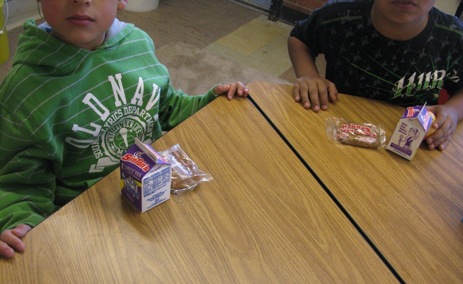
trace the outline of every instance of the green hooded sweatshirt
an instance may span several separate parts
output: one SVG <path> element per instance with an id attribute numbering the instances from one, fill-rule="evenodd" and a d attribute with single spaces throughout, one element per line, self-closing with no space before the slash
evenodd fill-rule
<path id="1" fill-rule="evenodd" d="M 134 141 L 135 136 L 145 142 L 150 143 L 216 98 L 211 88 L 206 95 L 190 96 L 172 87 L 166 67 L 159 62 L 155 55 L 154 43 L 146 33 L 130 24 L 122 23 L 116 19 L 108 33 L 105 42 L 94 51 L 83 49 L 65 43 L 50 34 L 51 28 L 45 24 L 37 27 L 32 19 L 24 24 L 24 32 L 20 37 L 12 69 L 0 86 L 0 232 L 20 224 L 35 226 L 119 166 L 119 158 Z"/>

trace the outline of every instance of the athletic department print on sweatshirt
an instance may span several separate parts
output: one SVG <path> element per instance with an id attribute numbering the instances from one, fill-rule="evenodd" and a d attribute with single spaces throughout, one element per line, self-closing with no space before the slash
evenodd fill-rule
<path id="1" fill-rule="evenodd" d="M 151 111 L 160 98 L 160 87 L 153 83 L 151 90 L 145 90 L 145 84 L 142 77 L 140 77 L 134 94 L 127 96 L 122 81 L 122 76 L 119 72 L 119 74 L 108 76 L 108 81 L 111 85 L 113 94 L 113 100 L 100 101 L 96 95 L 88 93 L 81 102 L 87 106 L 98 116 L 98 120 L 92 122 L 87 126 L 82 126 L 75 123 L 72 127 L 73 132 L 87 133 L 90 139 L 77 139 L 71 136 L 66 137 L 65 141 L 75 147 L 84 149 L 91 146 L 94 155 L 98 162 L 90 165 L 89 173 L 97 172 L 101 172 L 108 166 L 112 166 L 119 163 L 119 159 L 122 155 L 136 138 L 151 142 L 151 137 L 153 137 L 154 125 L 158 119 L 158 114 L 152 115 Z M 150 92 L 151 96 L 147 99 L 143 96 L 145 92 Z M 106 104 L 111 104 L 111 107 L 107 107 Z M 115 111 L 111 111 L 114 107 Z"/>

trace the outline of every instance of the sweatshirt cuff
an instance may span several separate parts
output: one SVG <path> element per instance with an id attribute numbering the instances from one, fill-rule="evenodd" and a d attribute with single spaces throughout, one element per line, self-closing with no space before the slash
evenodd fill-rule
<path id="1" fill-rule="evenodd" d="M 222 94 L 216 94 L 214 93 L 214 89 L 218 84 L 216 85 L 209 90 L 207 94 L 208 94 L 209 97 L 213 97 L 215 98 L 220 96 Z"/>

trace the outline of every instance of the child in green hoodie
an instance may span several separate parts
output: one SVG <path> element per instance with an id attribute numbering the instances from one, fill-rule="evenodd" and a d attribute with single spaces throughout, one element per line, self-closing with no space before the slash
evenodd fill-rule
<path id="1" fill-rule="evenodd" d="M 0 256 L 9 258 L 24 250 L 22 239 L 28 231 L 105 176 L 118 167 L 120 157 L 133 142 L 135 137 L 149 144 L 174 127 L 220 95 L 225 94 L 231 100 L 234 96 L 247 97 L 248 91 L 241 82 L 217 85 L 204 95 L 190 96 L 172 87 L 167 69 L 156 59 L 154 43 L 147 34 L 133 25 L 116 20 L 116 12 L 125 7 L 127 0 L 39 0 L 46 23 L 37 27 L 32 20 L 24 23 L 24 32 L 20 37 L 12 69 L 0 86 L 0 150 Z"/>

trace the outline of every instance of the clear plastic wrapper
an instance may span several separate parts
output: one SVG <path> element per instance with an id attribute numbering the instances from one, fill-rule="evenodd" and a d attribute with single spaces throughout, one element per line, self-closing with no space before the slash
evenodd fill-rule
<path id="1" fill-rule="evenodd" d="M 326 118 L 326 132 L 329 139 L 338 142 L 342 144 L 374 149 L 383 148 L 386 146 L 386 134 L 384 129 L 380 126 L 370 123 L 356 123 L 343 118 L 333 117 Z"/>
<path id="2" fill-rule="evenodd" d="M 182 149 L 179 144 L 177 144 L 166 150 L 159 153 L 171 164 L 172 170 L 171 189 L 171 193 L 180 194 L 186 191 L 190 191 L 197 187 L 200 183 L 213 180 L 212 175 L 201 170 L 196 164 Z"/>

